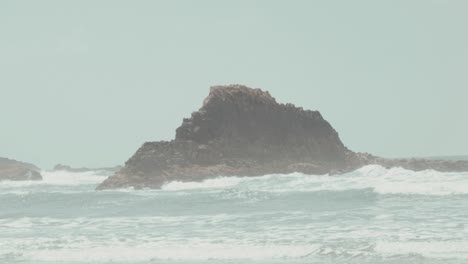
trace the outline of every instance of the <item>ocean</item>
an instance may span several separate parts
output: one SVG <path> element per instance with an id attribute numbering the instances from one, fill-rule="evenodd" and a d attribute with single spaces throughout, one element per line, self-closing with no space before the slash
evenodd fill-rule
<path id="1" fill-rule="evenodd" d="M 468 173 L 442 173 L 429 170 L 417 172 L 397 168 L 387 169 L 374 164 L 344 175 L 305 175 L 297 173 L 285 175 L 269 175 L 258 177 L 221 177 L 200 182 L 169 182 L 160 190 L 120 190 L 94 191 L 95 187 L 108 176 L 101 172 L 72 173 L 63 171 L 42 171 L 44 180 L 40 182 L 0 182 L 0 263 L 62 264 L 77 263 L 357 263 L 445 263 L 468 263 Z"/>

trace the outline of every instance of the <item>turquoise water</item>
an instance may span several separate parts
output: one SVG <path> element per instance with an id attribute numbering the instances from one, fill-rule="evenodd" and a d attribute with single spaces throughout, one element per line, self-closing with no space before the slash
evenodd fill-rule
<path id="1" fill-rule="evenodd" d="M 107 177 L 98 172 L 87 173 L 43 172 L 44 182 L 0 182 L 0 263 L 246 263 L 468 263 L 468 173 L 442 173 L 431 171 L 413 172 L 398 168 L 388 170 L 378 166 L 368 166 L 351 173 L 333 176 L 311 176 L 299 174 L 262 176 L 249 178 L 225 177 L 198 182 L 174 182 L 166 184 L 162 190 L 142 190 L 94 191 L 95 186 Z"/>

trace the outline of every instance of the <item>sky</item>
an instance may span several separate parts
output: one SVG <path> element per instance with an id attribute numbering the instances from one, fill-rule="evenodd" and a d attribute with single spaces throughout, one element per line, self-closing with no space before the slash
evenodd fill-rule
<path id="1" fill-rule="evenodd" d="M 430 0 L 283 1 L 259 0 L 220 1 L 216 0 L 120 1 L 114 0 L 44 1 L 1 0 L 0 8 L 0 156 L 31 162 L 43 168 L 50 168 L 59 163 L 81 166 L 96 167 L 123 164 L 146 141 L 171 140 L 183 119 L 199 108 L 212 85 L 241 84 L 269 91 L 281 103 L 291 102 L 306 109 L 319 110 L 338 132 L 346 146 L 355 151 L 368 152 L 386 157 L 468 155 L 468 32 L 468 1 Z"/>

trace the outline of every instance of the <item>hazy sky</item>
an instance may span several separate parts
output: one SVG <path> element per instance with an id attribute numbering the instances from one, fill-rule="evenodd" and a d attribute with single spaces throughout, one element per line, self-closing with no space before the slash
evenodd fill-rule
<path id="1" fill-rule="evenodd" d="M 211 85 L 220 84 L 243 84 L 268 90 L 280 102 L 290 102 L 308 109 L 317 110 L 335 127 L 344 143 L 351 149 L 386 156 L 420 156 L 468 154 L 468 14 L 468 1 L 407 1 L 327 1 L 218 1 L 95 1 L 35 1 L 1 0 L 0 9 L 0 156 L 32 162 L 47 169 L 59 162 L 76 166 L 108 166 L 124 163 L 144 141 L 171 140 L 183 118 L 199 108 Z"/>

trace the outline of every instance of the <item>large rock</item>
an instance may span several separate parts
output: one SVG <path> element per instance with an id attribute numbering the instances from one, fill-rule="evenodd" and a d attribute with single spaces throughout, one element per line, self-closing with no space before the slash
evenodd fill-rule
<path id="1" fill-rule="evenodd" d="M 5 158 L 0 158 L 0 181 L 5 180 L 17 181 L 30 180 L 42 180 L 42 176 L 41 176 L 39 168 L 31 164 Z"/>
<path id="2" fill-rule="evenodd" d="M 355 153 L 347 149 L 341 141 L 337 133 L 318 111 L 304 110 L 291 104 L 280 104 L 266 91 L 238 85 L 212 87 L 201 108 L 192 114 L 190 118 L 184 119 L 182 125 L 176 129 L 176 138 L 168 142 L 147 142 L 128 160 L 122 169 L 99 185 L 98 189 L 133 187 L 138 188 L 158 188 L 166 182 L 175 180 L 182 181 L 193 181 L 219 176 L 255 176 L 276 173 L 286 173 L 299 172 L 310 174 L 338 173 L 352 170 L 367 164 L 380 164 L 384 166 L 397 166 L 401 164 L 413 169 L 426 168 L 449 170 L 453 164 L 403 160 L 389 160 L 362 153 Z M 457 168 L 468 171 L 468 162 L 461 162 Z"/>

